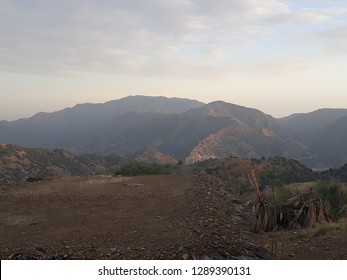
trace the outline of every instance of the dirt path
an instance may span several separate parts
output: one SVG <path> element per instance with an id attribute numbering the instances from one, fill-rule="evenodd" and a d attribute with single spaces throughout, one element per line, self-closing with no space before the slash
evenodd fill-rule
<path id="1" fill-rule="evenodd" d="M 169 175 L 126 178 L 98 177 L 73 178 L 34 183 L 21 186 L 8 191 L 0 191 L 0 259 L 156 259 L 184 259 L 191 258 L 232 259 L 267 258 L 266 252 L 253 242 L 254 237 L 248 230 L 251 224 L 248 210 L 230 195 L 223 192 L 217 182 L 208 177 L 196 177 L 188 175 Z"/>

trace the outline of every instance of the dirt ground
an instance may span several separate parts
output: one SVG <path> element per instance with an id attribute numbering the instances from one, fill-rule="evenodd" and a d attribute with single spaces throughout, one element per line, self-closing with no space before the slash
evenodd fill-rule
<path id="1" fill-rule="evenodd" d="M 258 238 L 258 242 L 268 250 L 272 259 L 299 260 L 347 260 L 347 228 L 342 227 L 341 229 L 330 232 L 317 236 L 307 236 L 303 235 L 302 231 L 285 231 L 274 233 L 259 234 Z"/>
<path id="2" fill-rule="evenodd" d="M 26 184 L 12 189 L 0 191 L 0 259 L 264 259 L 269 258 L 268 253 L 256 243 L 254 235 L 249 231 L 252 223 L 251 215 L 246 207 L 223 190 L 215 179 L 206 176 L 182 175 L 163 175 L 126 178 L 120 177 L 98 177 L 70 178 Z"/>
<path id="3" fill-rule="evenodd" d="M 253 234 L 249 231 L 253 222 L 250 210 L 224 189 L 222 183 L 211 177 L 203 175 L 163 175 L 126 178 L 122 177 L 77 177 L 30 183 L 8 190 L 0 190 L 0 259 L 269 259 L 347 259 L 347 228 L 308 238 L 299 231 L 284 231 L 276 233 Z"/>

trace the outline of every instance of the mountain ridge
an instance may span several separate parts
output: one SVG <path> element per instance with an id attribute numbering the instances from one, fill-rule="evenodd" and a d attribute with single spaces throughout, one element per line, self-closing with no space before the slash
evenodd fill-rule
<path id="1" fill-rule="evenodd" d="M 227 156 L 281 156 L 292 157 L 300 160 L 311 167 L 340 165 L 342 160 L 347 159 L 347 151 L 336 161 L 325 154 L 320 153 L 316 138 L 318 133 L 324 133 L 324 128 L 330 125 L 340 117 L 347 116 L 347 109 L 323 109 L 304 114 L 296 114 L 283 118 L 277 119 L 259 110 L 221 101 L 216 101 L 206 104 L 190 99 L 140 96 L 129 96 L 124 98 L 97 104 L 88 103 L 75 106 L 51 113 L 39 113 L 30 118 L 8 122 L 0 121 L 0 142 L 13 144 L 25 147 L 35 147 L 67 149 L 77 154 L 90 153 L 105 155 L 110 154 L 118 154 L 122 156 L 127 156 L 147 147 L 153 148 L 182 162 L 192 155 L 193 150 L 203 158 Z M 329 132 L 337 139 L 347 128 L 341 125 L 331 127 Z M 328 154 L 333 147 L 326 145 Z M 343 141 L 337 141 L 341 146 Z"/>

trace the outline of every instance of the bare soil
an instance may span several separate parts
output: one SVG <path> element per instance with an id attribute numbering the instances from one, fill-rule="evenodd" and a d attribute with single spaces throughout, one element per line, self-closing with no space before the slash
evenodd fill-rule
<path id="1" fill-rule="evenodd" d="M 225 190 L 222 183 L 211 177 L 204 175 L 162 175 L 164 176 L 124 177 L 77 177 L 32 183 L 6 190 L 0 190 L 0 259 L 268 259 L 347 259 L 347 227 L 315 237 L 307 237 L 300 231 L 283 231 L 275 233 L 253 234 L 250 231 L 253 222 L 251 213 L 247 207 Z"/>
<path id="2" fill-rule="evenodd" d="M 268 252 L 261 247 L 253 234 L 249 231 L 253 222 L 249 210 L 238 200 L 224 190 L 219 181 L 207 176 L 181 175 L 163 175 L 126 178 L 120 177 L 82 177 L 30 183 L 8 190 L 0 190 L 0 259 L 7 259 L 264 259 L 269 258 Z"/>
<path id="3" fill-rule="evenodd" d="M 258 237 L 258 241 L 268 250 L 272 259 L 301 260 L 347 260 L 347 228 L 342 228 L 338 230 L 317 236 L 306 236 L 302 234 L 302 231 L 284 231 L 273 233 L 260 234 Z"/>

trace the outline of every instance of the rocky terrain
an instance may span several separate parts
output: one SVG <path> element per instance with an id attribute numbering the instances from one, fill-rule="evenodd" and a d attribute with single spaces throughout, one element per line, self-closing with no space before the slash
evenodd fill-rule
<path id="1" fill-rule="evenodd" d="M 53 177 L 61 177 L 81 175 L 112 174 L 118 165 L 127 160 L 118 156 L 101 156 L 84 154 L 84 155 L 77 156 L 66 150 L 60 149 L 48 150 L 50 149 L 24 148 L 9 144 L 0 144 L 0 186 L 13 186 L 17 184 L 25 182 L 28 178 L 45 179 Z"/>
<path id="2" fill-rule="evenodd" d="M 177 160 L 152 148 L 148 147 L 132 155 L 127 158 L 114 155 L 102 155 L 86 154 L 76 155 L 66 150 L 60 149 L 24 148 L 9 144 L 0 144 L 0 186 L 13 186 L 25 182 L 28 178 L 33 180 L 38 179 L 47 179 L 72 176 L 93 175 L 113 175 L 117 168 L 132 161 L 138 161 L 146 163 L 151 163 L 164 165 L 167 164 L 174 166 L 178 164 Z"/>
<path id="3" fill-rule="evenodd" d="M 134 160 L 147 163 L 164 164 L 176 165 L 178 162 L 176 159 L 166 154 L 161 153 L 158 151 L 150 147 L 146 147 L 146 148 L 133 155 L 131 158 Z"/>
<path id="4" fill-rule="evenodd" d="M 207 137 L 198 144 L 193 150 L 190 155 L 186 158 L 185 163 L 190 164 L 200 161 L 212 158 L 222 158 L 226 155 L 242 155 L 243 157 L 254 158 L 260 158 L 264 156 L 274 156 L 272 155 L 283 156 L 290 158 L 303 159 L 311 156 L 309 149 L 305 146 L 299 143 L 295 142 L 290 143 L 286 142 L 275 135 L 269 130 L 264 128 L 260 129 L 254 129 L 241 123 L 240 125 L 224 128 L 216 133 Z"/>

